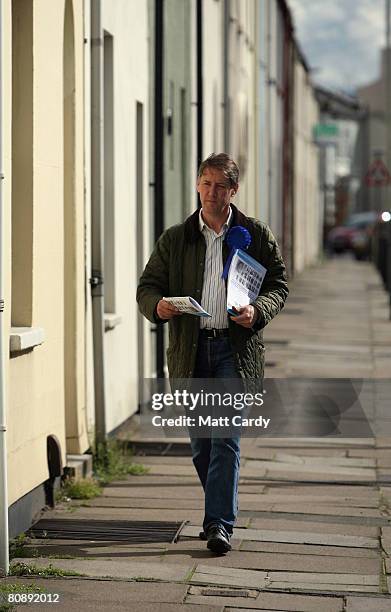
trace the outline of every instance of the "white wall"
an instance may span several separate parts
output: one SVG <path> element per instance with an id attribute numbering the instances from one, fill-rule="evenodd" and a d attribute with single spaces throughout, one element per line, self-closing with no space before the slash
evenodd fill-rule
<path id="1" fill-rule="evenodd" d="M 148 88 L 149 84 L 148 45 L 148 3 L 135 0 L 102 0 L 102 28 L 113 37 L 113 53 L 114 73 L 113 80 L 114 150 L 114 205 L 113 250 L 115 273 L 115 312 L 122 320 L 115 328 L 106 331 L 104 344 L 106 391 L 106 414 L 107 432 L 120 424 L 137 410 L 139 373 L 138 369 L 137 324 L 139 315 L 135 298 L 138 279 L 137 268 L 137 241 L 143 239 L 143 250 L 146 259 L 149 247 L 148 238 L 150 221 L 148 184 L 149 110 Z M 143 104 L 143 124 L 144 128 L 143 149 L 144 184 L 143 191 L 144 211 L 142 228 L 137 226 L 136 175 L 136 102 Z M 93 383 L 91 297 L 89 291 L 87 312 L 89 333 L 87 339 L 89 362 L 88 380 L 89 414 L 93 421 Z M 86 49 L 86 92 L 90 88 L 89 53 Z M 91 227 L 90 193 L 88 192 L 87 221 Z M 148 337 L 148 323 L 144 322 L 144 334 Z M 87 127 L 86 132 L 87 152 L 90 134 Z M 89 28 L 89 16 L 87 11 L 85 27 Z M 88 94 L 85 105 L 89 115 Z M 146 362 L 149 368 L 150 355 L 146 355 Z M 146 352 L 150 343 L 144 342 Z M 85 163 L 89 169 L 89 155 Z M 90 185 L 90 177 L 86 176 L 86 182 Z M 90 253 L 91 245 L 86 251 Z"/>
<path id="2" fill-rule="evenodd" d="M 294 157 L 294 272 L 299 272 L 309 265 L 313 264 L 318 257 L 321 244 L 321 203 L 319 194 L 318 173 L 318 166 L 319 162 L 318 149 L 312 140 L 312 128 L 318 121 L 318 107 L 308 74 L 300 60 L 296 58 L 295 64 L 294 87 L 294 146 L 295 150 Z"/>
<path id="3" fill-rule="evenodd" d="M 230 142 L 228 151 L 238 163 L 241 172 L 240 187 L 237 197 L 238 205 L 243 211 L 251 216 L 258 215 L 256 196 L 255 175 L 258 162 L 256 155 L 255 136 L 257 129 L 257 120 L 255 116 L 256 57 L 255 38 L 256 31 L 255 4 L 254 0 L 243 0 L 238 2 L 230 1 L 229 6 L 229 49 L 228 53 L 229 89 L 229 114 Z"/>
<path id="4" fill-rule="evenodd" d="M 224 14 L 223 9 L 224 5 L 222 0 L 204 0 L 202 10 L 203 8 L 203 108 L 204 112 L 203 141 L 203 157 L 205 158 L 213 152 L 218 153 L 224 151 L 223 120 L 223 75 L 224 67 L 223 63 L 224 25 Z"/>

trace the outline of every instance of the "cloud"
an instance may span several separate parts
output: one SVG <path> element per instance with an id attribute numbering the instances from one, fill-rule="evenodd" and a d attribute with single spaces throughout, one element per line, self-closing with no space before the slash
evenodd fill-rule
<path id="1" fill-rule="evenodd" d="M 375 80 L 379 74 L 380 64 L 380 50 L 385 42 L 385 27 L 384 0 L 327 0 L 287 0 L 291 10 L 296 30 L 296 35 L 310 65 L 318 68 L 313 79 L 327 86 L 339 89 L 350 89 Z"/>

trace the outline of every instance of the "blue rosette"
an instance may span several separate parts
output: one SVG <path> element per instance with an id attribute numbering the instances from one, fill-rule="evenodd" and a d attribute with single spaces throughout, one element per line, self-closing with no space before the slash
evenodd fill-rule
<path id="1" fill-rule="evenodd" d="M 226 235 L 226 239 L 227 243 L 231 250 L 224 267 L 222 278 L 226 279 L 227 278 L 231 262 L 236 249 L 246 250 L 251 243 L 251 236 L 248 230 L 242 226 L 234 226 L 228 231 Z"/>

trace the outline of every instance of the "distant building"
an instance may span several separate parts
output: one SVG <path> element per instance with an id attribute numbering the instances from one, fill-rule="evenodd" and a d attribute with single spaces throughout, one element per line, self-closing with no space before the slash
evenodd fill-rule
<path id="1" fill-rule="evenodd" d="M 358 99 L 341 92 L 337 92 L 318 86 L 316 90 L 316 95 L 320 108 L 320 113 L 318 133 L 314 135 L 320 147 L 320 182 L 323 198 L 324 227 L 326 232 L 330 228 L 343 222 L 356 208 L 356 194 L 358 183 L 353 166 L 359 122 L 364 113 Z"/>
<path id="2" fill-rule="evenodd" d="M 361 211 L 370 210 L 382 211 L 391 208 L 389 186 L 367 186 L 365 179 L 367 174 L 375 160 L 380 160 L 386 165 L 387 132 L 386 115 L 386 93 L 385 89 L 386 81 L 386 63 L 387 53 L 391 54 L 391 49 L 383 49 L 381 59 L 381 69 L 379 78 L 365 86 L 361 87 L 357 91 L 358 98 L 367 111 L 361 119 L 354 159 L 354 171 L 359 180 L 359 187 L 357 195 L 357 209 Z M 390 173 L 391 168 L 387 168 Z"/>

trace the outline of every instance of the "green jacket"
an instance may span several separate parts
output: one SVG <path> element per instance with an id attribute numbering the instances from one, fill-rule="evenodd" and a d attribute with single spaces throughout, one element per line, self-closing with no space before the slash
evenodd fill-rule
<path id="1" fill-rule="evenodd" d="M 181 224 L 176 225 L 163 232 L 156 244 L 139 282 L 136 296 L 140 311 L 152 323 L 163 324 L 156 314 L 156 305 L 162 297 L 177 296 L 191 296 L 200 302 L 202 293 L 204 265 L 206 248 L 205 241 L 199 228 L 199 211 L 197 210 Z M 231 204 L 233 212 L 231 227 L 237 225 L 245 227 L 251 235 L 251 243 L 247 250 L 248 254 L 260 262 L 267 270 L 259 296 L 253 303 L 259 314 L 258 319 L 253 328 L 249 329 L 236 324 L 229 318 L 229 336 L 236 359 L 239 372 L 243 378 L 262 379 L 264 370 L 264 348 L 262 330 L 273 317 L 282 309 L 288 294 L 288 288 L 285 267 L 276 241 L 267 225 L 255 219 L 247 217 Z M 199 318 L 193 315 L 183 314 L 169 320 L 169 346 L 167 350 L 167 362 L 170 379 L 189 378 L 193 376 L 199 333 Z M 230 249 L 224 240 L 223 247 L 223 265 L 229 255 Z"/>

